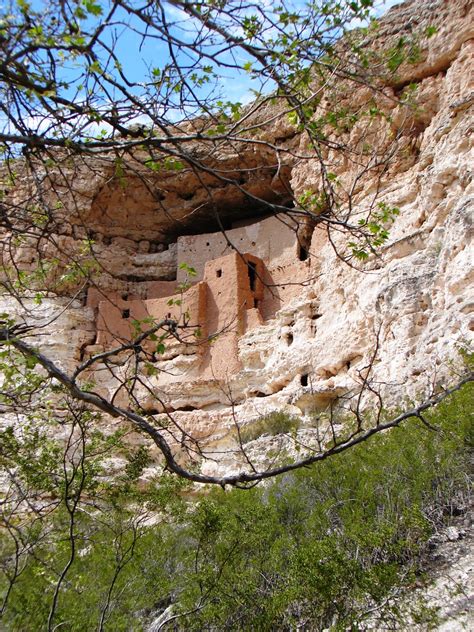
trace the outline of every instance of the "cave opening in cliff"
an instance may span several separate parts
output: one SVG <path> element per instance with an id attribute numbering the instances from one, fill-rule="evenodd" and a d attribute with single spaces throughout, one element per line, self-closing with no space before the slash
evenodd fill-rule
<path id="1" fill-rule="evenodd" d="M 238 222 L 258 219 L 294 208 L 289 180 L 280 173 L 277 184 L 274 179 L 277 168 L 273 165 L 261 164 L 252 169 L 246 168 L 236 173 L 235 182 L 226 173 L 224 182 L 219 180 L 220 173 L 217 166 L 215 179 L 205 189 L 190 176 L 184 181 L 181 174 L 178 180 L 163 181 L 163 173 L 144 176 L 129 170 L 120 178 L 108 174 L 94 193 L 90 208 L 82 219 L 92 231 L 99 234 L 104 242 L 119 237 L 137 241 L 145 240 L 149 242 L 174 243 L 179 236 L 210 233 L 229 230 Z"/>

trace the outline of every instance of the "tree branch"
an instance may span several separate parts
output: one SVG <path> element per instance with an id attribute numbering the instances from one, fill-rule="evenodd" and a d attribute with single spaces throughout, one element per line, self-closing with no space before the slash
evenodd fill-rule
<path id="1" fill-rule="evenodd" d="M 200 474 L 188 470 L 180 465 L 175 458 L 169 444 L 159 431 L 143 416 L 131 410 L 117 406 L 98 394 L 81 388 L 76 382 L 74 378 L 69 376 L 52 361 L 33 347 L 14 336 L 8 329 L 0 329 L 0 343 L 10 344 L 26 357 L 34 358 L 46 371 L 48 375 L 61 383 L 75 400 L 83 402 L 116 418 L 121 418 L 131 422 L 134 427 L 149 436 L 161 452 L 165 460 L 167 469 L 175 474 L 193 482 L 226 486 L 244 486 L 288 472 L 312 465 L 356 446 L 378 433 L 398 426 L 410 418 L 419 418 L 423 412 L 435 406 L 468 383 L 474 380 L 474 372 L 466 373 L 456 384 L 388 421 L 377 425 L 345 440 L 336 440 L 333 446 L 319 453 L 292 463 L 262 471 L 244 472 L 229 476 L 219 477 Z"/>

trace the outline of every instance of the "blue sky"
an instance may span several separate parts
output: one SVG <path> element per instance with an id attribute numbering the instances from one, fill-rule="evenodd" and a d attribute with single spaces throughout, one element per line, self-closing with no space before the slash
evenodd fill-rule
<path id="1" fill-rule="evenodd" d="M 128 76 L 139 84 L 134 91 L 138 94 L 141 90 L 139 83 L 150 79 L 150 70 L 154 67 L 162 69 L 170 62 L 168 50 L 163 42 L 143 40 L 124 26 L 117 26 L 118 37 L 115 47 L 122 64 Z M 219 69 L 217 87 L 224 101 L 248 103 L 255 97 L 252 88 L 257 90 L 261 87 L 252 80 L 248 73 L 239 73 Z M 192 38 L 196 31 L 194 22 L 180 10 L 164 2 L 169 19 L 174 19 L 180 22 L 180 36 L 187 37 L 182 30 L 183 26 L 189 30 L 188 37 Z M 39 132 L 44 131 L 49 125 L 51 121 L 47 113 L 38 112 L 38 121 L 31 121 L 31 126 Z M 76 86 L 80 81 L 80 68 L 63 67 L 60 73 L 68 81 L 77 79 Z M 35 10 L 44 15 L 53 10 L 47 0 L 32 0 L 31 4 Z M 380 0 L 375 7 L 375 15 L 380 16 L 392 6 L 400 3 L 400 0 L 388 0 L 384 2 Z M 296 9 L 301 8 L 306 4 L 305 0 L 288 0 L 288 4 Z M 181 118 L 180 113 L 171 108 L 167 114 L 169 119 L 174 120 Z M 132 26 L 137 24 L 135 17 L 129 18 L 122 11 L 121 18 L 125 21 L 129 21 Z M 260 0 L 262 6 L 273 6 L 273 0 Z M 112 101 L 103 98 L 104 107 L 109 108 Z M 68 98 L 73 98 L 74 92 L 70 87 L 67 92 Z M 0 7 L 0 15 L 8 10 L 3 3 Z M 206 93 L 206 86 L 201 91 L 200 96 L 205 99 Z M 243 57 L 238 60 L 245 63 L 244 53 L 237 53 Z M 138 116 L 137 121 L 148 123 L 142 117 Z M 265 91 L 270 92 L 274 86 L 268 85 Z M 360 26 L 360 22 L 354 21 L 353 26 Z M 196 113 L 186 111 L 187 116 Z M 80 92 L 76 99 L 81 100 Z"/>
<path id="2" fill-rule="evenodd" d="M 134 45 L 129 39 L 124 38 L 119 44 L 120 52 L 126 66 L 130 69 L 137 80 L 147 74 L 151 62 L 160 68 L 170 60 L 164 46 L 153 43 L 148 43 L 142 46 L 140 51 L 137 50 L 137 40 Z M 246 72 L 238 75 L 229 72 L 224 69 L 219 72 L 219 82 L 223 100 L 240 101 L 244 103 L 251 101 L 254 97 L 252 90 L 258 88 L 258 84 L 254 83 Z M 401 0 L 379 0 L 375 5 L 374 14 L 378 17 L 387 11 L 390 7 L 401 3 Z M 180 10 L 167 5 L 167 14 L 180 21 L 184 20 L 186 26 L 192 30 L 192 20 Z M 293 0 L 290 4 L 296 7 L 302 7 L 306 4 L 305 0 Z M 261 0 L 262 5 L 269 4 L 270 6 L 274 4 L 273 0 Z M 354 20 L 353 27 L 361 26 L 360 21 Z M 242 62 L 246 61 L 242 55 Z"/>

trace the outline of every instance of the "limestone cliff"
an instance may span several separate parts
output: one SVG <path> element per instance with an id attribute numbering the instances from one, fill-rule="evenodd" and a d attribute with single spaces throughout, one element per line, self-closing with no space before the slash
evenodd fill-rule
<path id="1" fill-rule="evenodd" d="M 397 155 L 376 178 L 367 173 L 354 184 L 354 166 L 327 149 L 324 156 L 338 180 L 352 185 L 355 218 L 376 200 L 401 209 L 387 243 L 365 263 L 350 266 L 339 255 L 346 249 L 347 236 L 299 222 L 290 215 L 271 215 L 255 198 L 280 206 L 321 186 L 319 161 L 297 157 L 305 151 L 305 139 L 287 119 L 277 119 L 261 136 L 295 152 L 279 169 L 266 148 L 228 148 L 208 159 L 219 171 L 239 180 L 250 198 L 211 174 L 198 177 L 187 169 L 143 175 L 138 165 L 117 177 L 117 165 L 105 167 L 99 158 L 63 165 L 49 189 L 60 199 L 54 223 L 56 249 L 67 258 L 71 252 L 79 256 L 83 238 L 89 238 L 96 262 L 93 285 L 75 294 L 65 281 L 33 310 L 35 325 L 54 319 L 47 335 L 41 334 L 42 350 L 70 371 L 78 362 L 132 336 L 133 320 L 186 317 L 190 330 L 187 340 L 171 340 L 157 356 L 149 347 L 154 370 L 145 369 L 146 383 L 135 390 L 143 409 L 157 415 L 170 411 L 181 429 L 221 456 L 200 464 L 207 473 L 223 473 L 241 465 L 233 452 L 236 421 L 244 427 L 270 411 L 283 409 L 303 419 L 301 433 L 310 432 L 316 416 L 355 388 L 369 363 L 372 367 L 371 378 L 388 405 L 401 397 L 418 397 L 450 380 L 450 363 L 468 343 L 473 327 L 471 221 L 472 206 L 471 147 L 473 88 L 470 78 L 473 57 L 472 6 L 467 0 L 420 2 L 411 1 L 390 10 L 382 22 L 377 41 L 386 41 L 414 31 L 424 34 L 429 25 L 437 28 L 430 40 L 421 38 L 418 60 L 401 68 L 395 80 L 380 91 L 380 105 L 387 116 L 368 131 L 359 124 L 341 134 L 345 141 L 397 138 Z M 112 369 L 100 365 L 91 376 L 100 392 L 125 403 L 125 393 L 119 389 L 125 370 L 118 359 Z M 26 241 L 19 244 L 13 257 L 17 266 L 34 269 L 39 246 Z M 260 461 L 260 439 L 248 443 L 248 453 Z M 415 104 L 408 110 L 397 100 L 411 91 Z M 362 92 L 340 96 L 353 105 L 364 97 Z M 18 310 L 13 298 L 2 297 L 3 309 Z M 28 190 L 28 182 L 12 194 L 20 201 Z M 52 278 L 61 270 L 61 255 L 58 260 Z M 63 179 L 73 177 L 73 192 Z M 189 278 L 189 266 L 197 272 Z"/>
<path id="2" fill-rule="evenodd" d="M 8 291 L 0 295 L 0 330 L 8 317 L 26 325 L 26 340 L 70 375 L 82 364 L 80 379 L 89 393 L 146 419 L 166 441 L 174 458 L 191 472 L 217 477 L 265 470 L 318 451 L 342 429 L 346 411 L 357 404 L 369 419 L 373 403 L 388 409 L 404 408 L 407 401 L 421 401 L 455 381 L 460 370 L 460 352 L 469 351 L 474 329 L 472 222 L 474 188 L 472 178 L 474 15 L 471 0 L 409 0 L 384 15 L 375 34 L 367 33 L 367 48 L 390 48 L 403 38 L 413 38 L 414 55 L 389 78 L 381 74 L 376 86 L 336 84 L 316 103 L 312 120 L 321 121 L 336 102 L 340 111 L 357 113 L 351 125 L 335 126 L 316 156 L 298 125 L 274 103 L 244 112 L 252 132 L 251 142 L 203 143 L 193 139 L 192 151 L 201 168 L 162 157 L 150 166 L 139 149 L 124 162 L 120 156 L 54 154 L 53 170 L 41 159 L 29 171 L 19 159 L 14 179 L 1 168 L 0 213 L 0 282 Z M 457 542 L 454 552 L 444 540 L 438 552 L 455 568 L 436 570 L 433 603 L 443 602 L 441 630 L 471 629 L 467 600 L 472 591 L 471 521 L 466 514 L 460 527 L 447 527 L 445 540 Z M 398 209 L 388 240 L 361 260 L 351 254 L 352 233 L 326 220 L 324 203 L 313 213 L 302 213 L 297 204 L 314 196 L 316 207 L 325 177 L 336 185 L 354 228 L 377 208 Z M 126 434 L 130 443 L 146 442 L 153 457 L 143 479 L 163 471 L 163 454 L 137 431 Z M 0 428 L 13 424 L 20 434 L 24 416 L 12 407 L 0 408 Z M 271 429 L 261 422 L 267 414 L 281 411 L 289 413 L 290 426 Z M 173 130 L 205 134 L 210 122 L 203 117 Z M 66 405 L 54 392 L 46 405 L 61 419 Z M 122 472 L 127 460 L 117 455 L 107 461 L 107 473 Z M 127 421 L 104 413 L 101 420 L 106 433 Z M 166 322 L 166 331 L 141 339 L 140 332 L 157 322 Z M 451 584 L 466 586 L 454 599 Z M 3 201 L 7 200 L 11 213 L 3 215 Z"/>

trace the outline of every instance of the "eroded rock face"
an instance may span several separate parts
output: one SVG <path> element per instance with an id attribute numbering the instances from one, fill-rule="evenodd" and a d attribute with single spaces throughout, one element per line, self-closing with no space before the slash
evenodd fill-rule
<path id="1" fill-rule="evenodd" d="M 366 262 L 349 266 L 339 255 L 347 252 L 347 235 L 300 223 L 290 216 L 269 216 L 269 210 L 212 175 L 199 179 L 189 170 L 164 169 L 156 173 L 121 174 L 108 159 L 62 164 L 53 187 L 55 194 L 54 243 L 26 237 L 12 254 L 3 252 L 5 269 L 13 261 L 23 270 L 35 270 L 39 252 L 59 258 L 48 274 L 53 289 L 39 307 L 31 297 L 20 305 L 10 296 L 1 296 L 0 312 L 20 313 L 24 306 L 28 323 L 42 329 L 36 340 L 42 352 L 71 374 L 80 362 L 130 338 L 134 319 L 187 318 L 192 327 L 186 344 L 169 339 L 160 354 L 147 347 L 153 371 L 144 366 L 134 393 L 142 408 L 165 426 L 170 414 L 176 427 L 162 431 L 182 461 L 190 464 L 179 444 L 186 435 L 193 438 L 210 458 L 195 460 L 203 473 L 222 477 L 252 466 L 262 470 L 284 449 L 295 456 L 280 436 L 252 436 L 253 423 L 269 412 L 283 410 L 302 419 L 298 437 L 302 446 L 314 447 L 314 425 L 330 404 L 343 400 L 369 375 L 387 407 L 403 405 L 401 398 L 422 400 L 435 388 L 453 382 L 460 349 L 468 349 L 474 327 L 472 224 L 474 190 L 472 170 L 474 19 L 470 0 L 411 0 L 390 10 L 380 26 L 380 41 L 387 43 L 416 30 L 423 34 L 430 25 L 438 30 L 429 40 L 421 39 L 418 62 L 401 66 L 395 82 L 382 86 L 375 101 L 387 117 L 367 126 L 366 120 L 334 135 L 333 140 L 357 147 L 369 143 L 386 152 L 397 140 L 397 154 L 381 175 L 369 170 L 358 176 L 361 167 L 334 150 L 323 148 L 321 153 L 342 186 L 353 192 L 354 216 L 363 215 L 376 200 L 401 209 L 386 244 Z M 292 150 L 277 171 L 273 154 L 258 146 L 238 152 L 228 148 L 208 160 L 254 197 L 284 206 L 291 192 L 295 199 L 321 187 L 320 161 L 297 157 L 307 153 L 307 140 L 287 119 L 278 118 L 257 137 Z M 121 386 L 131 366 L 119 355 L 88 374 L 96 392 L 125 407 L 131 402 Z M 68 280 L 56 285 L 72 252 L 80 261 L 95 257 L 94 283 L 85 289 Z M 442 630 L 454 630 L 470 623 L 463 609 L 459 619 L 446 606 Z M 341 86 L 340 106 L 354 107 L 366 102 L 365 89 L 347 95 Z M 20 206 L 31 194 L 27 182 L 12 194 Z M 471 558 L 453 577 L 457 583 L 473 573 Z M 414 108 L 402 107 L 395 99 L 409 95 L 415 83 Z M 237 428 L 250 429 L 243 454 L 239 449 Z M 217 205 L 225 232 L 219 232 L 211 206 Z M 439 581 L 441 598 L 448 603 L 450 586 Z M 61 173 L 75 184 L 72 192 L 62 178 Z M 103 416 L 103 422 L 113 428 L 116 421 Z M 16 423 L 5 413 L 1 423 Z M 119 471 L 124 464 L 118 460 L 111 468 Z M 199 324 L 200 337 L 192 337 Z"/>
<path id="2" fill-rule="evenodd" d="M 321 410 L 359 382 L 377 347 L 372 373 L 388 405 L 396 403 L 401 391 L 408 398 L 424 397 L 436 383 L 446 384 L 451 380 L 449 363 L 457 354 L 457 349 L 467 345 L 473 329 L 471 224 L 473 188 L 471 178 L 472 157 L 470 139 L 472 119 L 468 78 L 472 66 L 473 46 L 466 30 L 467 3 L 456 4 L 435 37 L 434 50 L 440 50 L 445 37 L 450 41 L 440 63 L 432 60 L 404 70 L 404 83 L 416 78 L 421 105 L 411 122 L 404 117 L 407 150 L 378 184 L 378 199 L 402 210 L 381 253 L 359 269 L 352 268 L 338 258 L 334 248 L 344 251 L 346 236 L 335 237 L 332 245 L 321 228 L 314 231 L 307 261 L 299 261 L 296 235 L 281 267 L 290 266 L 277 283 L 299 281 L 287 291 L 276 313 L 253 325 L 239 339 L 240 370 L 215 379 L 181 356 L 161 363 L 167 373 L 153 377 L 153 386 L 180 416 L 180 424 L 202 437 L 209 432 L 214 446 L 225 440 L 226 430 L 232 435 L 235 417 L 244 424 L 269 411 L 284 408 L 297 415 L 308 415 Z M 293 167 L 291 183 L 297 195 L 319 178 L 319 164 Z M 368 203 L 374 191 L 369 181 L 358 197 L 361 210 Z M 418 25 L 437 21 L 431 8 L 417 18 Z M 389 14 L 390 24 L 404 16 L 410 7 L 401 7 Z M 210 243 L 205 234 L 197 239 L 199 255 L 206 257 L 204 243 Z M 223 472 L 222 465 L 206 464 L 207 471 Z M 395 110 L 390 126 L 403 126 Z M 266 261 L 267 267 L 278 269 L 277 261 Z M 229 391 L 236 406 L 230 411 Z M 448 11 L 447 3 L 441 3 L 443 12 Z M 252 229 L 257 235 L 260 223 Z"/>
<path id="3" fill-rule="evenodd" d="M 382 175 L 366 171 L 353 188 L 354 216 L 365 211 L 375 199 L 401 209 L 387 244 L 365 263 L 352 268 L 337 255 L 347 251 L 346 235 L 306 226 L 272 217 L 242 193 L 208 174 L 204 182 L 189 171 L 164 170 L 141 178 L 118 173 L 117 166 L 97 157 L 96 162 L 63 166 L 74 174 L 74 198 L 58 174 L 54 190 L 62 195 L 55 220 L 56 242 L 64 253 L 76 252 L 86 237 L 98 265 L 93 286 L 66 310 L 41 340 L 46 351 L 66 368 L 126 337 L 133 312 L 159 317 L 169 298 L 179 296 L 179 283 L 204 282 L 206 264 L 214 280 L 200 293 L 202 303 L 191 314 L 212 313 L 216 324 L 198 323 L 212 336 L 224 330 L 211 352 L 198 345 L 175 345 L 152 360 L 157 371 L 146 375 L 146 387 L 136 387 L 144 409 L 159 414 L 167 407 L 182 428 L 218 454 L 235 442 L 235 421 L 245 425 L 272 410 L 284 409 L 307 420 L 352 390 L 372 364 L 372 376 L 388 406 L 397 403 L 401 392 L 407 397 L 423 397 L 434 385 L 450 382 L 450 363 L 468 342 L 473 330 L 471 223 L 472 219 L 472 85 L 470 79 L 474 51 L 471 4 L 468 0 L 412 2 L 393 8 L 381 24 L 382 40 L 390 41 L 417 28 L 422 34 L 433 24 L 438 30 L 429 40 L 421 40 L 418 62 L 401 67 L 396 82 L 380 90 L 378 106 L 387 116 L 372 126 L 359 122 L 333 138 L 356 146 L 370 141 L 384 148 L 397 138 L 397 155 Z M 260 137 L 296 149 L 277 173 L 271 154 L 264 149 L 226 150 L 212 163 L 256 197 L 284 205 L 290 187 L 296 198 L 320 187 L 320 162 L 295 157 L 306 150 L 306 140 L 285 118 L 276 120 Z M 219 289 L 210 289 L 222 268 L 214 262 L 237 253 L 256 256 L 262 263 L 262 297 L 242 286 L 242 292 L 218 297 Z M 331 150 L 323 149 L 336 178 L 348 186 L 355 181 L 358 166 Z M 115 391 L 126 370 L 118 361 L 115 373 L 98 369 L 92 377 L 105 396 Z M 202 463 L 206 473 L 223 474 L 240 467 L 238 459 L 228 456 Z M 16 263 L 34 268 L 37 249 L 26 240 L 16 251 Z M 405 94 L 411 82 L 416 82 L 416 108 L 402 108 L 394 98 Z M 47 313 L 61 310 L 67 299 L 50 296 L 41 309 Z M 226 232 L 217 234 L 210 203 L 218 205 Z M 353 106 L 365 99 L 362 91 L 340 96 Z M 219 300 L 236 302 L 223 319 Z M 197 278 L 189 278 L 182 262 L 197 269 Z M 73 290 L 66 284 L 57 291 L 70 296 Z M 115 324 L 107 324 L 107 314 L 114 311 Z M 220 346 L 223 337 L 232 336 L 232 344 Z M 126 404 L 125 394 L 119 394 L 116 401 Z M 249 448 L 258 456 L 259 442 Z M 60 263 L 50 275 L 61 273 Z"/>

